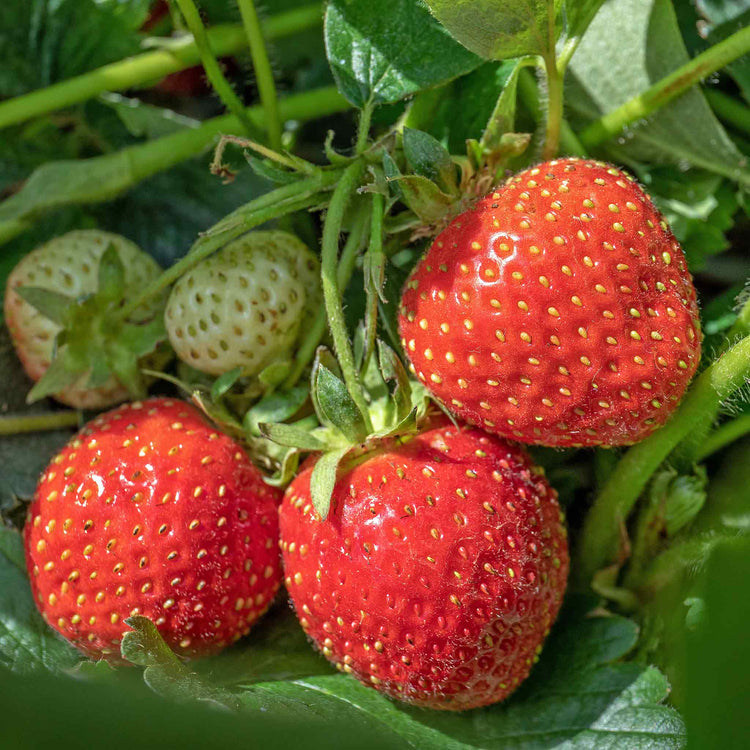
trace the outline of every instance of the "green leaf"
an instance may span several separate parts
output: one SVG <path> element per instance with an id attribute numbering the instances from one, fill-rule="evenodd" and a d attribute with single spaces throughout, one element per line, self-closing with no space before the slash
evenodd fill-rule
<path id="1" fill-rule="evenodd" d="M 202 659 L 190 665 L 202 677 L 223 685 L 246 685 L 257 682 L 272 680 L 286 680 L 315 675 L 334 673 L 333 667 L 312 647 L 287 601 L 283 600 L 275 604 L 252 629 L 249 635 L 236 645 L 209 659 Z"/>
<path id="2" fill-rule="evenodd" d="M 16 531 L 0 526 L 0 666 L 22 674 L 43 670 L 58 672 L 69 669 L 83 658 L 77 651 L 53 633 L 40 616 L 33 599 L 27 578 L 22 539 Z"/>
<path id="3" fill-rule="evenodd" d="M 396 418 L 399 423 L 408 416 L 412 408 L 410 385 L 408 375 L 401 360 L 392 348 L 383 341 L 377 340 L 380 369 L 385 382 L 394 382 L 395 386 L 392 397 L 396 407 Z"/>
<path id="4" fill-rule="evenodd" d="M 125 268 L 115 246 L 111 242 L 99 260 L 97 298 L 112 303 L 116 303 L 122 300 L 125 288 Z"/>
<path id="5" fill-rule="evenodd" d="M 332 724 L 342 725 L 365 716 L 372 724 L 369 731 L 375 736 L 392 732 L 411 747 L 500 750 L 530 750 L 610 747 L 653 750 L 674 750 L 685 746 L 685 726 L 676 711 L 663 705 L 669 690 L 665 677 L 655 668 L 633 663 L 618 663 L 637 641 L 637 627 L 623 617 L 588 617 L 576 606 L 569 606 L 546 644 L 539 664 L 525 684 L 506 702 L 465 714 L 415 709 L 395 702 L 343 675 L 310 678 L 286 682 L 256 684 L 243 701 L 266 706 L 269 711 L 317 711 L 329 717 Z"/>
<path id="6" fill-rule="evenodd" d="M 667 0 L 617 0 L 604 4 L 590 25 L 568 67 L 566 107 L 586 120 L 595 119 L 628 101 L 687 61 L 688 57 L 671 3 Z M 615 141 L 607 144 L 607 154 L 618 162 L 649 162 L 660 164 L 694 165 L 737 180 L 748 173 L 742 166 L 745 161 L 715 117 L 700 90 L 694 87 L 649 117 L 626 131 Z"/>
<path id="7" fill-rule="evenodd" d="M 100 96 L 100 100 L 114 111 L 130 133 L 135 137 L 157 138 L 187 128 L 196 128 L 200 126 L 200 121 L 178 113 L 170 109 L 160 107 L 145 103 L 138 99 L 126 97 L 116 93 L 106 93 Z"/>
<path id="8" fill-rule="evenodd" d="M 555 43 L 561 31 L 560 9 L 563 5 L 562 0 L 426 0 L 432 12 L 460 43 L 476 54 L 491 60 L 499 60 L 526 55 L 546 55 Z M 550 19 L 554 28 L 550 34 Z"/>
<path id="9" fill-rule="evenodd" d="M 70 360 L 70 350 L 66 347 L 59 349 L 57 355 L 43 375 L 36 383 L 27 395 L 27 403 L 31 404 L 45 397 L 50 396 L 75 383 L 82 373 Z"/>
<path id="10" fill-rule="evenodd" d="M 72 297 L 52 290 L 40 287 L 22 286 L 14 290 L 29 304 L 37 310 L 46 318 L 60 326 L 64 325 L 67 313 L 76 302 Z"/>
<path id="11" fill-rule="evenodd" d="M 403 148 L 406 159 L 411 169 L 417 174 L 427 178 L 436 183 L 447 192 L 453 193 L 457 192 L 456 173 L 456 166 L 447 150 L 432 136 L 426 132 L 404 127 L 403 132 Z"/>
<path id="12" fill-rule="evenodd" d="M 693 520 L 705 503 L 706 497 L 707 476 L 705 471 L 702 467 L 698 467 L 694 475 L 681 475 L 675 478 L 670 485 L 666 499 L 664 511 L 665 528 L 668 536 L 672 537 Z"/>
<path id="13" fill-rule="evenodd" d="M 301 450 L 314 452 L 325 450 L 325 445 L 307 430 L 295 426 L 282 423 L 272 424 L 260 423 L 259 427 L 261 434 L 276 443 L 280 445 L 296 448 Z"/>
<path id="14" fill-rule="evenodd" d="M 116 343 L 109 345 L 105 342 L 105 349 L 106 361 L 112 373 L 121 384 L 125 386 L 133 399 L 141 399 L 146 397 L 147 389 L 139 368 L 137 356 Z"/>
<path id="15" fill-rule="evenodd" d="M 454 205 L 456 201 L 454 197 L 442 191 L 433 181 L 419 175 L 403 175 L 396 180 L 403 195 L 403 200 L 416 215 L 424 222 L 428 224 L 439 222 Z"/>
<path id="16" fill-rule="evenodd" d="M 120 3 L 119 12 L 114 12 L 115 3 L 110 0 L 104 3 L 93 0 L 25 0 L 0 3 L 0 46 L 2 61 L 0 68 L 0 98 L 15 96 L 79 74 L 137 53 L 139 49 L 139 36 L 135 33 L 143 14 L 136 2 Z"/>
<path id="17" fill-rule="evenodd" d="M 493 141 L 503 134 L 514 130 L 516 98 L 516 75 L 523 64 L 521 60 L 508 60 L 501 62 L 487 62 L 469 74 L 449 84 L 436 92 L 421 93 L 416 96 L 409 113 L 409 121 L 413 126 L 429 132 L 447 145 L 450 152 L 456 154 L 464 153 L 467 139 L 483 139 L 490 148 Z"/>
<path id="18" fill-rule="evenodd" d="M 273 423 L 282 422 L 293 416 L 303 405 L 308 397 L 308 388 L 304 385 L 300 384 L 287 391 L 278 391 L 264 397 L 258 402 L 246 413 L 243 421 L 246 429 L 252 434 L 257 435 L 261 434 L 258 426 L 262 423 Z"/>
<path id="19" fill-rule="evenodd" d="M 337 450 L 325 453 L 318 459 L 313 469 L 310 481 L 310 490 L 313 506 L 322 519 L 326 520 L 330 507 L 332 494 L 336 481 L 339 464 L 350 448 L 346 447 Z"/>
<path id="20" fill-rule="evenodd" d="M 124 634 L 120 645 L 122 658 L 132 663 L 145 667 L 143 675 L 144 680 L 155 692 L 177 701 L 194 700 L 211 701 L 235 710 L 239 705 L 238 701 L 228 692 L 205 683 L 186 667 L 171 650 L 163 640 L 155 624 L 147 617 L 140 615 L 134 615 L 124 621 L 132 630 Z"/>
<path id="21" fill-rule="evenodd" d="M 242 375 L 242 367 L 238 367 L 224 373 L 217 378 L 212 385 L 210 394 L 213 401 L 217 401 L 229 392 Z"/>
<path id="22" fill-rule="evenodd" d="M 343 380 L 336 375 L 322 363 L 320 354 L 316 359 L 313 369 L 312 378 L 312 394 L 317 413 L 322 423 L 336 428 L 352 443 L 361 443 L 366 435 L 366 431 L 363 418 L 356 404 L 351 397 Z"/>
<path id="23" fill-rule="evenodd" d="M 379 0 L 376 13 L 370 0 L 331 0 L 326 9 L 325 34 L 328 59 L 339 90 L 357 107 L 398 101 L 418 92 L 444 83 L 468 72 L 482 61 L 452 40 L 448 34 L 431 16 L 421 0 Z"/>

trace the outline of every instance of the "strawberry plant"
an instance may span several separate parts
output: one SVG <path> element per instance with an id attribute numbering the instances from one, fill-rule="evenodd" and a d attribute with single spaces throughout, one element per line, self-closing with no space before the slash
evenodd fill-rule
<path id="1" fill-rule="evenodd" d="M 747 621 L 750 334 L 747 189 L 750 184 L 750 9 L 747 4 L 666 0 L 275 0 L 170 0 L 7 0 L 0 9 L 0 270 L 5 302 L 0 367 L 4 383 L 0 432 L 0 681 L 8 747 L 95 741 L 195 746 L 289 740 L 348 747 L 626 748 L 743 747 L 748 733 L 740 706 L 750 662 L 743 630 Z"/>

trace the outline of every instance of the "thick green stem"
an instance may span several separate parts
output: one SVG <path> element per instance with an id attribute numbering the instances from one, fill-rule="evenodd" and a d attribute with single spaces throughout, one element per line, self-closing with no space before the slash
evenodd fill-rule
<path id="1" fill-rule="evenodd" d="M 284 384 L 284 389 L 290 389 L 296 384 L 307 367 L 312 361 L 316 350 L 325 333 L 327 325 L 327 317 L 325 307 L 318 308 L 314 321 L 298 349 L 295 357 L 293 369 Z M 340 290 L 346 289 L 355 267 L 357 257 L 362 245 L 364 233 L 367 222 L 367 214 L 362 212 L 355 222 L 342 250 L 337 272 L 337 281 Z"/>
<path id="2" fill-rule="evenodd" d="M 172 167 L 196 155 L 209 146 L 220 133 L 235 132 L 240 128 L 240 122 L 232 115 L 224 115 L 204 122 L 198 129 L 187 129 L 141 144 L 129 147 L 118 152 L 71 163 L 69 168 L 79 170 L 91 168 L 91 175 L 102 173 L 110 177 L 115 174 L 118 180 L 100 189 L 94 181 L 85 199 L 71 200 L 67 194 L 56 192 L 52 201 L 34 209 L 33 213 L 26 210 L 29 199 L 24 189 L 0 204 L 0 244 L 28 229 L 41 213 L 73 203 L 93 203 L 112 199 L 148 177 Z M 290 96 L 280 101 L 282 118 L 304 121 L 349 109 L 350 105 L 333 86 Z M 259 107 L 250 107 L 247 114 L 262 123 L 263 113 Z"/>
<path id="3" fill-rule="evenodd" d="M 364 170 L 364 165 L 361 160 L 357 160 L 347 167 L 334 191 L 323 228 L 321 273 L 323 293 L 328 320 L 337 356 L 348 391 L 361 413 L 368 433 L 372 432 L 372 424 L 367 403 L 355 364 L 352 350 L 346 327 L 337 275 L 339 239 L 345 211 L 348 204 L 358 186 Z"/>
<path id="4" fill-rule="evenodd" d="M 542 154 L 543 158 L 548 160 L 554 158 L 558 153 L 560 143 L 561 123 L 563 116 L 563 77 L 557 64 L 556 53 L 555 18 L 556 11 L 554 2 L 548 2 L 548 33 L 547 52 L 543 57 L 547 86 L 547 120 L 546 135 Z"/>
<path id="5" fill-rule="evenodd" d="M 518 73 L 518 94 L 520 99 L 529 111 L 536 122 L 541 121 L 542 115 L 538 87 L 533 75 L 530 71 L 524 68 Z M 560 143 L 563 153 L 570 155 L 587 156 L 586 150 L 580 142 L 570 126 L 564 118 L 560 120 Z"/>
<path id="6" fill-rule="evenodd" d="M 278 96 L 262 30 L 256 8 L 253 0 L 238 0 L 239 7 L 246 35 L 248 40 L 256 81 L 261 102 L 265 115 L 265 122 L 268 135 L 269 143 L 274 150 L 280 151 L 282 147 L 282 129 L 278 106 Z"/>
<path id="7" fill-rule="evenodd" d="M 737 98 L 716 89 L 706 87 L 703 91 L 709 103 L 718 117 L 726 123 L 743 133 L 750 135 L 750 107 Z"/>
<path id="8" fill-rule="evenodd" d="M 695 461 L 699 462 L 704 460 L 711 455 L 735 441 L 750 433 L 750 415 L 743 415 L 732 420 L 720 426 L 704 440 L 700 448 L 695 454 Z"/>
<path id="9" fill-rule="evenodd" d="M 188 254 L 179 260 L 156 279 L 145 287 L 120 310 L 119 317 L 124 320 L 146 301 L 158 295 L 198 263 L 213 253 L 231 240 L 264 223 L 296 211 L 311 207 L 320 201 L 320 192 L 328 188 L 338 180 L 340 172 L 334 170 L 328 171 L 320 171 L 317 175 L 284 186 L 265 194 L 230 213 L 195 242 Z"/>
<path id="10" fill-rule="evenodd" d="M 74 411 L 61 411 L 44 414 L 9 415 L 0 417 L 0 435 L 12 435 L 24 433 L 63 429 L 80 426 L 81 420 L 81 413 Z"/>
<path id="11" fill-rule="evenodd" d="M 357 154 L 362 154 L 367 147 L 373 107 L 368 101 L 360 111 L 357 138 L 355 150 Z"/>
<path id="12" fill-rule="evenodd" d="M 616 136 L 626 127 L 644 119 L 690 88 L 736 59 L 750 52 L 750 27 L 745 27 L 697 56 L 643 92 L 589 125 L 579 135 L 581 141 L 586 148 L 591 149 Z"/>
<path id="13" fill-rule="evenodd" d="M 244 105 L 236 94 L 223 73 L 216 57 L 211 48 L 209 39 L 197 8 L 193 0 L 175 0 L 194 39 L 200 54 L 202 64 L 208 78 L 215 91 L 229 111 L 237 118 L 248 136 L 258 137 L 258 131 L 256 126 L 248 117 Z"/>
<path id="14" fill-rule="evenodd" d="M 618 559 L 621 529 L 635 503 L 654 472 L 682 440 L 693 431 L 702 429 L 714 419 L 721 401 L 744 384 L 750 376 L 750 335 L 734 345 L 700 375 L 677 412 L 663 428 L 628 451 L 620 461 L 591 508 L 585 521 L 577 556 L 576 576 L 579 587 L 588 587 L 596 571 Z"/>
<path id="15" fill-rule="evenodd" d="M 179 42 L 170 39 L 169 48 L 151 51 L 110 64 L 84 74 L 20 96 L 0 102 L 0 129 L 5 127 L 85 101 L 107 91 L 119 91 L 150 84 L 167 76 L 200 63 L 200 55 L 194 39 L 187 36 Z M 263 24 L 264 36 L 270 40 L 282 38 L 320 25 L 322 17 L 320 4 L 317 3 L 270 17 Z M 218 57 L 232 56 L 247 47 L 247 38 L 242 27 L 238 25 L 218 25 L 207 31 L 210 46 Z"/>

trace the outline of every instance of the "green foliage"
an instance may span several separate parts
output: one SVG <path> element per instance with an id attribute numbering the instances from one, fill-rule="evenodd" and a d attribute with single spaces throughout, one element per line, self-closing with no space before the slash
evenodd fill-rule
<path id="1" fill-rule="evenodd" d="M 110 0 L 106 2 L 91 0 L 29 0 L 25 2 L 4 2 L 0 7 L 0 97 L 15 96 L 99 67 L 103 64 L 124 58 L 139 51 L 139 37 L 136 30 L 145 18 L 146 3 L 142 0 Z"/>
<path id="2" fill-rule="evenodd" d="M 609 112 L 635 96 L 688 60 L 670 0 L 613 0 L 602 6 L 583 38 L 569 66 L 567 105 L 575 114 L 588 120 Z M 748 174 L 741 155 L 714 116 L 701 92 L 694 88 L 670 103 L 644 122 L 634 124 L 606 150 L 615 161 L 630 163 L 693 165 L 736 180 Z"/>
<path id="3" fill-rule="evenodd" d="M 59 672 L 73 667 L 82 658 L 77 652 L 54 634 L 42 619 L 33 600 L 26 572 L 25 559 L 20 535 L 15 531 L 0 526 L 0 666 L 20 674 L 27 674 L 40 671 Z"/>
<path id="4" fill-rule="evenodd" d="M 468 49 L 486 59 L 499 60 L 526 55 L 547 55 L 553 47 L 561 31 L 560 11 L 563 5 L 561 0 L 426 0 L 438 20 Z"/>
<path id="5" fill-rule="evenodd" d="M 685 741 L 684 725 L 674 710 L 662 705 L 668 693 L 667 680 L 654 668 L 618 662 L 636 643 L 637 629 L 633 623 L 618 617 L 585 618 L 581 602 L 571 604 L 545 646 L 539 665 L 525 685 L 505 703 L 462 715 L 411 709 L 391 701 L 343 675 L 257 684 L 244 700 L 269 711 L 312 712 L 326 716 L 338 725 L 346 725 L 358 715 L 368 717 L 369 731 L 381 738 L 382 746 L 392 747 L 394 731 L 403 742 L 412 747 L 489 748 L 542 748 L 607 747 L 615 731 L 621 748 L 681 748 Z"/>
<path id="6" fill-rule="evenodd" d="M 450 39 L 446 31 L 433 20 L 420 0 L 381 0 L 375 13 L 369 0 L 333 0 L 327 6 L 325 28 L 328 59 L 339 89 L 355 106 L 362 107 L 368 104 L 380 104 L 399 101 L 421 90 L 437 86 L 468 72 L 480 64 L 481 60 Z"/>

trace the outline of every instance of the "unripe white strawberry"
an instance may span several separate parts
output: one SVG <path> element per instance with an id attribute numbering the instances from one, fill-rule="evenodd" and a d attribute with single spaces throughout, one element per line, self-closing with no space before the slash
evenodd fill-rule
<path id="1" fill-rule="evenodd" d="M 32 251 L 19 262 L 8 277 L 4 303 L 4 315 L 17 353 L 29 377 L 36 382 L 47 372 L 54 355 L 55 339 L 62 329 L 60 325 L 24 299 L 16 290 L 20 287 L 32 287 L 69 298 L 71 302 L 95 295 L 99 290 L 100 260 L 109 247 L 115 248 L 123 272 L 122 299 L 142 288 L 161 273 L 161 269 L 153 258 L 122 236 L 98 230 L 76 230 L 51 240 Z M 93 387 L 89 385 L 91 372 L 85 371 L 52 395 L 61 402 L 77 408 L 101 408 L 115 404 L 128 398 L 129 390 L 111 374 Z M 145 306 L 134 315 L 133 319 L 146 319 L 164 300 Z M 82 346 L 97 343 L 92 341 L 76 342 Z"/>
<path id="2" fill-rule="evenodd" d="M 303 320 L 311 318 L 321 299 L 318 259 L 296 236 L 281 230 L 251 232 L 233 241 L 180 278 L 170 294 L 165 314 L 165 323 L 171 344 L 181 359 L 200 371 L 216 376 L 241 366 L 244 375 L 255 375 L 272 362 L 287 359 L 297 340 Z"/>

